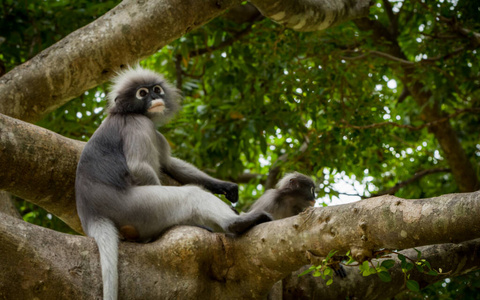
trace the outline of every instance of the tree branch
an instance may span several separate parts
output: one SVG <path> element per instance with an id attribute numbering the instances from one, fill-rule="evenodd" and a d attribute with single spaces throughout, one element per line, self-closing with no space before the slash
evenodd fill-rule
<path id="1" fill-rule="evenodd" d="M 234 43 L 239 40 L 246 35 L 251 32 L 254 23 L 252 22 L 245 28 L 244 29 L 237 32 L 229 39 L 223 41 L 217 45 L 216 46 L 208 47 L 200 49 L 193 50 L 189 52 L 189 58 L 202 55 L 208 53 L 210 53 L 223 48 L 230 46 Z"/>
<path id="2" fill-rule="evenodd" d="M 406 65 L 414 65 L 415 63 L 386 53 L 374 50 L 371 50 L 357 56 L 351 57 L 342 56 L 341 58 L 347 60 L 357 60 L 362 59 L 370 55 L 374 55 L 375 56 L 380 57 L 396 62 Z M 350 51 L 350 50 L 347 52 L 358 53 L 358 51 Z"/>
<path id="3" fill-rule="evenodd" d="M 57 216 L 73 229 L 78 232 L 82 232 L 75 205 L 74 184 L 77 163 L 85 143 L 66 138 L 48 130 L 0 114 L 0 147 L 1 151 L 0 160 L 3 169 L 0 173 L 0 188 L 42 207 L 51 213 Z"/>
<path id="4" fill-rule="evenodd" d="M 13 200 L 10 194 L 4 191 L 0 191 L 0 213 L 3 213 L 7 215 L 21 219 L 22 218 L 20 214 L 16 208 L 13 202 Z"/>
<path id="5" fill-rule="evenodd" d="M 0 78 L 0 112 L 13 117 L 30 122 L 38 121 L 44 116 L 85 91 L 106 81 L 118 70 L 156 52 L 165 45 L 214 18 L 230 7 L 238 4 L 240 0 L 231 0 L 183 1 L 179 0 L 155 1 L 151 0 L 141 1 L 124 0 L 112 10 L 88 25 L 77 30 L 25 63 L 15 68 Z"/>
<path id="6" fill-rule="evenodd" d="M 448 242 L 461 242 L 480 237 L 480 192 L 462 194 L 452 194 L 434 198 L 418 200 L 407 200 L 389 196 L 383 196 L 345 205 L 310 209 L 299 215 L 289 218 L 258 225 L 242 236 L 234 238 L 221 234 L 211 233 L 198 227 L 178 226 L 166 232 L 157 241 L 148 244 L 120 243 L 119 270 L 120 277 L 119 294 L 128 299 L 151 299 L 160 296 L 167 298 L 260 298 L 264 297 L 275 282 L 306 264 L 312 263 L 316 264 L 333 249 L 343 256 L 348 250 L 360 261 L 371 256 L 375 249 L 401 249 Z M 5 215 L 0 216 L 0 251 L 3 255 L 0 266 L 3 271 L 0 275 L 0 289 L 10 297 L 17 299 L 29 299 L 35 296 L 42 299 L 96 298 L 101 294 L 101 279 L 97 248 L 92 238 L 63 234 L 39 227 Z"/>
<path id="7" fill-rule="evenodd" d="M 345 298 L 346 294 L 351 298 L 386 299 L 394 296 L 406 289 L 404 277 L 399 261 L 396 255 L 391 255 L 391 259 L 396 260 L 396 265 L 388 270 L 392 278 L 391 282 L 386 283 L 380 280 L 378 276 L 374 275 L 363 277 L 361 272 L 358 271 L 358 267 L 344 267 L 347 274 L 346 280 L 336 277 L 334 278 L 333 284 L 327 287 L 323 279 L 309 275 L 298 277 L 299 274 L 310 266 L 305 266 L 283 280 L 282 299 L 303 298 L 312 295 L 317 295 L 324 300 Z M 459 276 L 480 268 L 480 256 L 471 254 L 477 252 L 480 247 L 480 239 L 476 239 L 458 244 L 441 244 L 415 248 L 422 252 L 422 259 L 426 259 L 431 265 L 433 269 L 442 268 L 443 272 L 452 271 L 447 275 L 433 276 L 420 273 L 414 270 L 410 273 L 410 279 L 415 280 L 420 283 L 420 287 L 422 288 L 429 284 L 445 279 L 447 277 Z M 413 248 L 399 252 L 408 257 L 417 258 L 417 253 Z M 383 260 L 371 260 L 375 266 Z"/>
<path id="8" fill-rule="evenodd" d="M 250 2 L 259 9 L 264 16 L 268 17 L 285 26 L 298 31 L 316 31 L 325 29 L 346 21 L 368 15 L 369 9 L 372 2 L 368 0 L 363 0 L 351 2 L 347 1 L 308 1 L 304 0 L 300 1 L 278 0 L 251 0 Z"/>
<path id="9" fill-rule="evenodd" d="M 454 113 L 448 115 L 433 121 L 425 123 L 419 126 L 415 126 L 403 124 L 399 124 L 395 122 L 391 122 L 391 121 L 359 126 L 347 123 L 344 119 L 340 120 L 344 125 L 345 127 L 362 130 L 367 129 L 377 128 L 385 126 L 392 126 L 402 128 L 406 128 L 412 130 L 420 130 L 427 127 L 436 126 L 451 119 L 456 117 L 461 114 L 466 113 L 476 113 L 480 112 L 480 107 L 475 107 L 471 108 L 468 108 L 456 110 Z"/>
<path id="10" fill-rule="evenodd" d="M 375 197 L 383 195 L 388 195 L 386 194 L 392 195 L 402 188 L 418 180 L 427 175 L 437 173 L 450 172 L 452 171 L 448 168 L 438 168 L 434 169 L 431 169 L 423 170 L 414 174 L 415 175 L 405 181 L 399 182 L 389 189 L 382 191 L 372 195 L 372 197 Z"/>

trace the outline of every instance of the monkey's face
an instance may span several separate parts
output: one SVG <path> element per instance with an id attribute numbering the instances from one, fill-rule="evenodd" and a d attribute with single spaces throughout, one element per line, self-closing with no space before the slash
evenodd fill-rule
<path id="1" fill-rule="evenodd" d="M 136 90 L 135 94 L 135 98 L 139 103 L 139 105 L 143 105 L 142 110 L 146 113 L 163 113 L 166 107 L 165 99 L 165 92 L 159 83 L 154 85 L 140 87 Z"/>
<path id="2" fill-rule="evenodd" d="M 291 184 L 293 185 L 293 191 L 298 194 L 299 198 L 306 202 L 304 205 L 307 206 L 314 206 L 315 202 L 316 195 L 315 192 L 315 186 L 312 180 L 308 178 L 298 177 L 294 179 L 295 183 Z"/>
<path id="3" fill-rule="evenodd" d="M 110 104 L 110 112 L 122 114 L 144 114 L 155 122 L 164 123 L 179 109 L 179 92 L 165 80 L 161 75 L 149 70 L 138 68 L 131 68 L 121 73 L 113 80 L 114 84 L 109 94 Z"/>
<path id="4" fill-rule="evenodd" d="M 308 201 L 309 206 L 314 206 L 315 204 L 315 197 L 316 199 L 315 189 L 314 185 L 308 184 L 303 188 L 304 198 L 307 202 Z"/>
<path id="5" fill-rule="evenodd" d="M 163 113 L 166 108 L 165 92 L 160 82 L 149 85 L 140 85 L 126 91 L 121 95 L 118 95 L 115 99 L 115 104 L 116 112 L 127 113 L 147 114 L 148 113 Z"/>

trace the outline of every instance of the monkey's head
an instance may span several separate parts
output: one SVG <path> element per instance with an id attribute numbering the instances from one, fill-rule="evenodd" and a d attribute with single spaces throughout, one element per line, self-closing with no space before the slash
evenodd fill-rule
<path id="1" fill-rule="evenodd" d="M 315 183 L 311 178 L 307 176 L 297 172 L 293 172 L 286 175 L 279 181 L 276 187 L 282 194 L 291 196 L 297 199 L 301 199 L 306 202 L 309 206 L 313 206 L 315 203 Z"/>
<path id="2" fill-rule="evenodd" d="M 155 122 L 166 123 L 180 108 L 179 100 L 180 98 L 178 90 L 165 80 L 163 76 L 150 70 L 143 69 L 139 65 L 134 68 L 129 67 L 127 70 L 119 72 L 117 76 L 112 80 L 113 84 L 108 95 L 109 103 L 109 113 L 114 114 L 144 114 Z"/>

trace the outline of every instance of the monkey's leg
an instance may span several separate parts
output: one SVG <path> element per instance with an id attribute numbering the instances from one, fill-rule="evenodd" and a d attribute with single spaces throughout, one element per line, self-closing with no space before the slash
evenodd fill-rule
<path id="1" fill-rule="evenodd" d="M 142 240 L 158 236 L 162 231 L 171 226 L 176 225 L 199 225 L 211 228 L 215 231 L 228 232 L 239 234 L 258 224 L 271 220 L 267 214 L 263 213 L 236 215 L 226 203 L 200 188 L 195 186 L 184 186 L 180 187 L 162 186 L 138 186 L 130 189 L 130 191 L 123 197 L 122 202 L 126 205 L 121 210 L 125 212 L 117 219 L 121 221 L 119 226 L 128 225 L 132 225 L 138 230 L 141 241 Z"/>

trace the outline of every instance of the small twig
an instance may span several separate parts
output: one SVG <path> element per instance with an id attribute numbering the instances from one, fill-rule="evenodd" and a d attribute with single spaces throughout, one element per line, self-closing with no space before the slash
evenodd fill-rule
<path id="1" fill-rule="evenodd" d="M 437 173 L 447 172 L 451 172 L 451 169 L 447 168 L 437 168 L 435 169 L 431 169 L 423 170 L 414 174 L 410 179 L 400 182 L 396 184 L 391 188 L 387 190 L 383 191 L 380 192 L 376 194 L 372 194 L 371 197 L 375 197 L 388 194 L 392 195 L 402 188 L 418 180 L 427 175 Z"/>
<path id="2" fill-rule="evenodd" d="M 360 55 L 353 57 L 347 57 L 343 56 L 340 58 L 347 60 L 355 60 L 362 59 L 367 56 L 372 55 L 385 58 L 394 61 L 407 65 L 413 65 L 416 63 L 406 60 L 397 57 L 383 52 L 372 50 L 369 51 L 364 53 Z M 358 53 L 358 51 L 347 51 L 350 52 Z"/>
<path id="3" fill-rule="evenodd" d="M 224 41 L 215 46 L 209 47 L 204 48 L 196 50 L 193 50 L 189 52 L 189 57 L 193 57 L 213 52 L 220 49 L 230 46 L 237 41 L 250 32 L 254 23 L 251 23 L 244 29 L 238 32 L 230 39 Z"/>
<path id="4" fill-rule="evenodd" d="M 365 129 L 369 129 L 381 127 L 390 125 L 396 127 L 402 128 L 406 128 L 412 130 L 418 130 L 445 122 L 452 118 L 454 118 L 462 113 L 471 112 L 475 113 L 480 112 L 480 107 L 475 107 L 473 108 L 469 108 L 457 110 L 456 112 L 439 119 L 417 126 L 408 125 L 400 124 L 391 121 L 359 126 L 357 125 L 352 125 L 346 122 L 344 119 L 340 120 L 344 125 L 345 127 L 362 130 Z"/>

